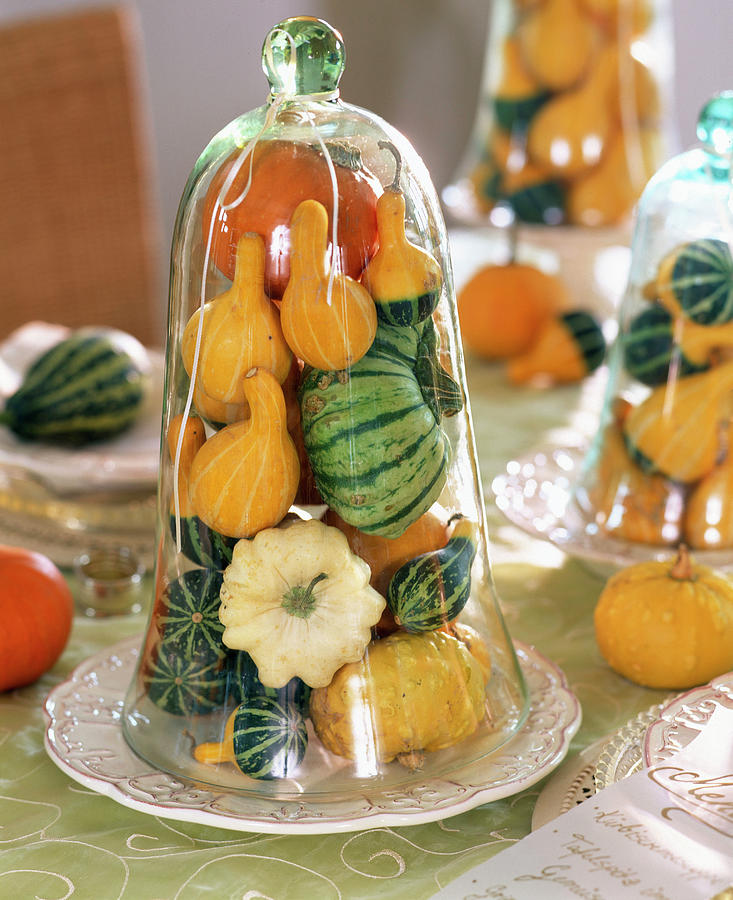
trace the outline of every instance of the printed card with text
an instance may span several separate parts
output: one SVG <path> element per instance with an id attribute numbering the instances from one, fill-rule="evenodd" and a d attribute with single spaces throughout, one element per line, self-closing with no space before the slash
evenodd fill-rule
<path id="1" fill-rule="evenodd" d="M 733 886 L 733 710 L 718 705 L 702 732 L 680 753 L 603 790 L 484 863 L 467 872 L 435 895 L 433 900 L 568 900 L 575 897 L 585 900 L 710 900 Z"/>

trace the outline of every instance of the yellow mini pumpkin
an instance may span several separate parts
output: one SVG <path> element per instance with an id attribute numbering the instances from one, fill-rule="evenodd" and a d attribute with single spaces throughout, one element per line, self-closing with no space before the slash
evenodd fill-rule
<path id="1" fill-rule="evenodd" d="M 705 566 L 694 564 L 683 545 L 676 560 L 646 562 L 630 566 L 611 577 L 600 596 L 594 615 L 596 640 L 601 654 L 613 669 L 633 682 L 648 687 L 680 690 L 703 684 L 733 668 L 733 583 L 725 576 Z"/>
<path id="2" fill-rule="evenodd" d="M 397 632 L 371 643 L 363 660 L 340 668 L 329 685 L 311 693 L 310 714 L 317 735 L 331 752 L 352 759 L 368 759 L 374 752 L 380 761 L 387 762 L 397 758 L 410 768 L 421 766 L 423 751 L 434 751 L 454 745 L 475 732 L 484 714 L 485 688 L 482 667 L 463 642 L 443 632 L 435 631 L 422 633 Z"/>

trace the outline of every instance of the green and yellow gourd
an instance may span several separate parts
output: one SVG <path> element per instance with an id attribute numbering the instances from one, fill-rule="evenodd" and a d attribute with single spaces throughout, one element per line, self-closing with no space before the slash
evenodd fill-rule
<path id="1" fill-rule="evenodd" d="M 284 703 L 273 697 L 265 695 L 257 695 L 240 704 L 229 716 L 221 742 L 209 742 L 197 745 L 194 749 L 194 757 L 200 763 L 212 765 L 228 762 L 233 763 L 247 776 L 257 779 L 273 779 L 290 777 L 294 775 L 305 755 L 308 739 L 304 716 L 293 703 Z"/>
<path id="2" fill-rule="evenodd" d="M 393 182 L 378 199 L 376 209 L 379 242 L 379 249 L 367 266 L 362 276 L 362 282 L 373 298 L 379 319 L 387 323 L 399 326 L 417 325 L 431 315 L 438 303 L 443 280 L 441 267 L 431 255 L 408 240 L 405 233 L 405 198 L 399 186 L 402 160 L 393 144 L 382 141 L 379 146 L 390 150 L 396 158 L 396 172 Z"/>
<path id="3" fill-rule="evenodd" d="M 705 362 L 692 361 L 685 353 L 684 349 L 675 338 L 675 321 L 665 307 L 657 304 L 643 310 L 632 319 L 621 340 L 624 367 L 629 375 L 646 385 L 656 386 L 667 382 L 671 365 L 674 364 L 674 370 L 678 378 L 704 371 L 710 366 Z"/>
<path id="4" fill-rule="evenodd" d="M 400 536 L 410 524 L 418 519 L 437 499 L 446 480 L 449 444 L 440 426 L 441 416 L 454 414 L 462 405 L 461 389 L 440 366 L 437 357 L 437 338 L 431 318 L 417 327 L 399 328 L 380 323 L 374 342 L 366 356 L 346 372 L 308 371 L 300 388 L 303 436 L 320 497 L 346 522 L 364 532 L 391 538 Z"/>
<path id="5" fill-rule="evenodd" d="M 631 457 L 643 470 L 660 472 L 675 481 L 690 484 L 705 476 L 713 469 L 720 451 L 720 422 L 726 418 L 726 404 L 733 389 L 733 362 L 727 362 L 708 371 L 678 379 L 671 386 L 663 385 L 656 386 L 646 399 L 630 411 L 623 424 L 624 438 Z"/>
<path id="6" fill-rule="evenodd" d="M 536 378 L 558 383 L 578 381 L 594 371 L 603 363 L 606 350 L 606 343 L 600 323 L 592 314 L 582 310 L 572 310 L 558 315 L 544 324 L 535 341 L 526 352 L 509 360 L 507 369 L 508 377 L 512 382 L 521 384 Z"/>
<path id="7" fill-rule="evenodd" d="M 504 41 L 502 48 L 502 78 L 497 87 L 493 101 L 495 119 L 499 126 L 506 131 L 524 131 L 535 113 L 546 102 L 551 92 L 540 86 L 535 78 L 528 71 L 522 59 L 519 43 L 515 35 L 508 35 Z"/>
<path id="8" fill-rule="evenodd" d="M 247 652 L 240 650 L 228 650 L 226 659 L 227 681 L 227 701 L 236 705 L 243 703 L 256 696 L 268 696 L 278 701 L 281 705 L 294 704 L 303 714 L 307 713 L 310 688 L 301 678 L 294 677 L 281 688 L 274 688 L 264 685 L 260 679 L 257 667 L 253 659 Z"/>
<path id="9" fill-rule="evenodd" d="M 659 299 L 673 315 L 678 312 L 699 325 L 719 325 L 733 320 L 733 258 L 729 244 L 722 240 L 709 238 L 687 243 L 669 253 L 660 263 L 657 275 L 656 288 Z"/>
<path id="10" fill-rule="evenodd" d="M 471 567 L 477 551 L 478 526 L 468 518 L 459 518 L 454 526 L 450 539 L 445 547 L 422 554 L 406 563 L 397 570 L 391 579 L 387 593 L 387 604 L 398 625 L 410 632 L 431 631 L 440 628 L 457 617 L 468 601 L 471 589 Z"/>
<path id="11" fill-rule="evenodd" d="M 140 413 L 145 395 L 147 376 L 137 361 L 103 333 L 79 330 L 49 349 L 32 363 L 17 391 L 7 399 L 4 410 L 0 414 L 0 424 L 7 425 L 20 439 L 76 446 L 114 437 L 132 425 Z M 137 343 L 131 336 L 125 335 L 131 342 Z"/>

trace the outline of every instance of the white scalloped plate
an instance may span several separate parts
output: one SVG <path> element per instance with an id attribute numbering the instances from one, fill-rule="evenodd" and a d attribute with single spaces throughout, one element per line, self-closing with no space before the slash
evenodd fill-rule
<path id="1" fill-rule="evenodd" d="M 626 542 L 605 535 L 596 524 L 588 520 L 572 498 L 587 449 L 582 443 L 565 445 L 547 444 L 529 451 L 506 464 L 505 472 L 493 478 L 492 489 L 497 507 L 511 522 L 533 537 L 547 540 L 569 555 L 578 558 L 605 578 L 618 569 L 637 563 L 670 558 L 675 553 L 672 547 Z M 733 568 L 733 552 L 722 551 L 695 551 L 696 561 L 723 570 Z"/>
<path id="2" fill-rule="evenodd" d="M 240 831 L 275 833 L 336 833 L 380 826 L 412 825 L 442 819 L 525 790 L 559 766 L 581 722 L 581 708 L 560 669 L 528 645 L 516 644 L 516 650 L 530 693 L 530 710 L 524 726 L 497 753 L 441 778 L 417 780 L 406 790 L 380 790 L 376 784 L 372 794 L 357 793 L 333 802 L 292 801 L 265 797 L 255 791 L 232 791 L 204 786 L 163 773 L 142 760 L 131 750 L 122 733 L 121 717 L 125 693 L 134 671 L 141 639 L 135 636 L 100 652 L 79 665 L 67 680 L 52 690 L 44 707 L 48 722 L 44 743 L 52 761 L 74 780 L 128 807 L 152 815 Z"/>

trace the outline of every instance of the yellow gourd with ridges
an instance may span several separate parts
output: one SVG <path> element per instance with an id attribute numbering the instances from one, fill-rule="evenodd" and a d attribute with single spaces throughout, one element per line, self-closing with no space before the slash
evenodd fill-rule
<path id="1" fill-rule="evenodd" d="M 594 615 L 595 633 L 600 652 L 612 668 L 635 683 L 649 687 L 681 690 L 703 684 L 733 668 L 733 583 L 725 576 L 707 567 L 693 563 L 682 546 L 677 561 L 642 562 L 624 569 L 610 578 L 600 596 Z"/>
<path id="2" fill-rule="evenodd" d="M 709 473 L 715 465 L 720 449 L 719 427 L 726 414 L 726 403 L 733 388 L 733 361 L 707 371 L 678 379 L 671 385 L 661 385 L 653 389 L 650 395 L 630 412 L 624 423 L 624 434 L 633 458 L 638 459 L 644 469 L 661 472 L 676 481 L 687 483 L 696 481 Z"/>
<path id="3" fill-rule="evenodd" d="M 405 233 L 405 198 L 399 187 L 401 161 L 394 145 L 380 141 L 380 146 L 392 150 L 397 163 L 394 181 L 378 199 L 376 208 L 379 248 L 362 275 L 362 283 L 373 299 L 379 318 L 391 325 L 402 326 L 416 325 L 431 315 L 438 303 L 442 281 L 442 270 L 434 258 L 428 253 L 408 240 Z"/>
<path id="4" fill-rule="evenodd" d="M 281 320 L 286 341 L 296 355 L 314 368 L 330 371 L 348 368 L 364 356 L 373 342 L 376 333 L 377 317 L 374 301 L 363 286 L 348 276 L 326 270 L 326 254 L 328 243 L 328 215 L 323 205 L 315 200 L 305 200 L 295 209 L 290 226 L 291 247 L 290 278 L 282 299 Z"/>
<path id="5" fill-rule="evenodd" d="M 517 32 L 523 59 L 527 67 L 541 85 L 553 91 L 563 91 L 573 86 L 583 77 L 590 63 L 596 38 L 595 31 L 589 19 L 580 12 L 577 0 L 547 0 L 542 6 L 528 13 Z"/>
<path id="6" fill-rule="evenodd" d="M 283 336 L 277 309 L 264 292 L 265 253 L 263 240 L 259 235 L 247 233 L 241 238 L 237 248 L 236 268 L 232 287 L 205 304 L 203 311 L 204 318 L 197 365 L 196 384 L 204 394 L 214 400 L 229 404 L 242 404 L 244 400 L 243 377 L 253 366 L 269 369 L 281 384 L 289 372 L 292 356 Z M 187 372 L 192 375 L 201 310 L 196 310 L 186 325 L 181 346 L 182 359 Z"/>
<path id="7" fill-rule="evenodd" d="M 179 513 L 183 517 L 192 515 L 193 510 L 189 497 L 189 478 L 191 466 L 196 455 L 206 441 L 205 429 L 202 420 L 197 417 L 191 416 L 187 418 L 183 431 L 183 438 L 180 439 L 181 425 L 183 421 L 183 415 L 177 415 L 171 421 L 167 435 L 167 444 L 171 462 L 175 464 L 179 440 L 181 444 L 178 467 L 177 482 Z M 171 511 L 174 511 L 175 498 L 171 498 Z"/>
<path id="8" fill-rule="evenodd" d="M 287 416 L 283 392 L 275 377 L 267 369 L 252 369 L 244 378 L 244 392 L 251 410 L 250 419 L 229 425 L 210 437 L 196 455 L 190 472 L 189 487 L 191 501 L 196 514 L 213 530 L 230 537 L 250 537 L 262 529 L 276 525 L 283 519 L 293 502 L 298 488 L 300 471 L 297 451 L 287 429 Z"/>
<path id="9" fill-rule="evenodd" d="M 328 750 L 340 756 L 367 761 L 373 752 L 381 762 L 389 762 L 397 757 L 411 767 L 419 764 L 421 751 L 433 751 L 454 745 L 474 732 L 483 718 L 485 697 L 484 674 L 479 663 L 461 641 L 443 632 L 415 633 L 397 632 L 370 644 L 363 660 L 340 667 L 329 686 L 311 692 L 310 715 L 317 735 Z"/>
<path id="10" fill-rule="evenodd" d="M 586 81 L 576 88 L 558 95 L 546 103 L 533 118 L 528 133 L 528 151 L 533 161 L 556 175 L 571 178 L 598 164 L 606 149 L 613 133 L 618 127 L 612 114 L 618 95 L 617 70 L 617 47 L 612 43 L 601 50 Z"/>
<path id="11" fill-rule="evenodd" d="M 733 426 L 728 425 L 726 441 L 727 453 L 725 457 L 712 471 L 696 484 L 687 499 L 685 510 L 684 534 L 686 542 L 695 549 L 720 549 L 733 547 Z"/>

